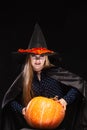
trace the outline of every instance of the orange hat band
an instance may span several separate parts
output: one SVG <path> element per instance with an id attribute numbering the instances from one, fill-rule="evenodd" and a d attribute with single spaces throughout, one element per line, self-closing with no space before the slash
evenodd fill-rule
<path id="1" fill-rule="evenodd" d="M 33 48 L 31 49 L 18 49 L 18 52 L 23 53 L 29 53 L 40 54 L 38 55 L 42 54 L 49 53 L 54 53 L 54 51 L 49 50 L 46 48 Z"/>

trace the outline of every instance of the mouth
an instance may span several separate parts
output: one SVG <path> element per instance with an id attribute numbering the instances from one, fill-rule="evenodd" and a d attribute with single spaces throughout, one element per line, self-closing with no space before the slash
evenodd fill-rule
<path id="1" fill-rule="evenodd" d="M 37 64 L 37 66 L 41 64 L 39 63 L 35 63 L 36 66 Z"/>

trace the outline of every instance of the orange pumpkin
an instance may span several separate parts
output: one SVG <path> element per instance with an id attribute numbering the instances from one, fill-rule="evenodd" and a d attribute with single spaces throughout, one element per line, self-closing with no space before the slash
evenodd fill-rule
<path id="1" fill-rule="evenodd" d="M 58 127 L 63 120 L 65 115 L 65 112 L 61 104 L 58 102 L 50 98 L 43 97 L 41 96 L 37 96 L 39 97 L 34 97 L 29 103 L 26 108 L 25 116 L 26 120 L 30 126 L 34 127 L 32 128 L 48 129 L 52 129 Z"/>

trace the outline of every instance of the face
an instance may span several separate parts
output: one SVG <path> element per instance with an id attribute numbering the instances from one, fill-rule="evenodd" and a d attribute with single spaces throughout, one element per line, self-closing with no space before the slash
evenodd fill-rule
<path id="1" fill-rule="evenodd" d="M 40 72 L 43 68 L 46 60 L 46 56 L 44 55 L 39 55 L 31 54 L 30 56 L 31 64 L 34 70 L 35 71 Z"/>

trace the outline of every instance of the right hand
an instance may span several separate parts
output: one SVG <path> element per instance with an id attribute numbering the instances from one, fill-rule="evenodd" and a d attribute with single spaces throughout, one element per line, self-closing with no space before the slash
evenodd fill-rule
<path id="1" fill-rule="evenodd" d="M 22 110 L 22 114 L 25 116 L 26 111 L 26 107 L 25 106 Z"/>

